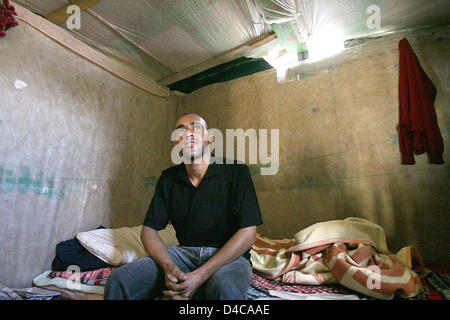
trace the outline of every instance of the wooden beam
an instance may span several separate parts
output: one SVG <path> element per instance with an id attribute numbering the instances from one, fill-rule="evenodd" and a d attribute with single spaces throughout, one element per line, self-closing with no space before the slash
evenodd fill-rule
<path id="1" fill-rule="evenodd" d="M 84 10 L 96 4 L 99 0 L 75 0 L 52 12 L 44 18 L 56 24 L 59 24 L 67 20 L 70 15 L 70 14 L 67 13 L 67 8 L 72 5 L 76 5 L 80 7 L 81 10 Z"/>
<path id="2" fill-rule="evenodd" d="M 28 24 L 77 54 L 102 68 L 136 86 L 148 92 L 158 96 L 167 97 L 170 95 L 170 89 L 152 80 L 147 79 L 126 66 L 110 58 L 81 41 L 77 39 L 60 27 L 25 8 L 11 1 L 11 4 L 15 7 L 18 19 Z"/>
<path id="3" fill-rule="evenodd" d="M 171 75 L 158 81 L 161 84 L 165 85 L 169 85 L 178 81 L 189 77 L 201 72 L 219 65 L 233 60 L 243 56 L 247 54 L 251 51 L 272 41 L 277 39 L 276 33 L 270 33 L 260 37 L 248 43 L 231 50 L 197 65 L 188 68 L 184 70 L 177 73 Z"/>

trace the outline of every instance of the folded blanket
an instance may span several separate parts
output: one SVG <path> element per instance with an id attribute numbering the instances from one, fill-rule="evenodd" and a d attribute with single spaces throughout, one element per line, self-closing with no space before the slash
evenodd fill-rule
<path id="1" fill-rule="evenodd" d="M 250 252 L 251 256 L 251 261 L 256 272 L 270 279 L 276 279 L 286 283 L 291 283 L 307 285 L 315 285 L 332 284 L 336 283 L 329 269 L 325 264 L 323 260 L 323 250 L 330 245 L 321 246 L 302 251 L 294 252 L 289 251 L 289 249 L 295 247 L 296 243 L 294 239 L 272 240 L 257 233 L 255 242 Z"/>
<path id="2" fill-rule="evenodd" d="M 90 293 L 86 293 L 81 291 L 76 291 L 71 289 L 59 287 L 55 285 L 49 284 L 50 285 L 42 286 L 42 288 L 50 290 L 59 292 L 63 298 L 71 300 L 104 300 L 104 298 L 103 294 Z"/>
<path id="3" fill-rule="evenodd" d="M 105 286 L 108 278 L 111 273 L 115 268 L 102 268 L 96 270 L 81 272 L 59 271 L 52 271 L 48 276 L 52 278 L 59 277 L 67 279 L 84 284 L 89 285 L 98 285 Z"/>
<path id="4" fill-rule="evenodd" d="M 21 296 L 16 293 L 12 288 L 7 287 L 0 284 L 0 300 L 24 300 Z"/>
<path id="5" fill-rule="evenodd" d="M 67 279 L 62 278 L 58 277 L 53 278 L 48 275 L 53 271 L 46 271 L 33 279 L 33 285 L 37 287 L 46 288 L 50 289 L 50 286 L 52 286 L 63 289 L 68 289 L 75 292 L 81 292 L 90 294 L 94 294 L 104 296 L 105 286 L 87 285 Z"/>
<path id="6" fill-rule="evenodd" d="M 351 218 L 340 221 L 335 220 L 316 224 L 297 233 L 295 241 L 291 239 L 273 240 L 257 235 L 257 239 L 251 250 L 251 260 L 254 270 L 264 276 L 287 283 L 314 285 L 338 283 L 346 287 L 374 298 L 385 299 L 392 299 L 398 290 L 402 297 L 409 298 L 415 296 L 423 290 L 419 277 L 413 270 L 420 271 L 424 268 L 420 258 L 415 255 L 415 250 L 408 247 L 401 250 L 398 256 L 389 253 L 386 245 L 385 236 L 383 228 L 367 220 L 358 218 Z M 415 264 L 412 268 L 407 266 Z"/>
<path id="7" fill-rule="evenodd" d="M 388 253 L 388 251 L 384 229 L 380 226 L 366 219 L 354 217 L 350 217 L 343 220 L 332 220 L 314 224 L 309 227 L 302 230 L 294 235 L 297 245 L 288 250 L 292 252 L 297 251 L 301 251 L 312 248 L 316 248 L 320 246 L 332 244 L 337 242 L 350 243 L 361 243 L 370 245 L 376 248 L 378 252 L 384 253 Z"/>
<path id="8" fill-rule="evenodd" d="M 413 271 L 405 266 L 395 255 L 388 255 L 377 253 L 372 247 L 362 244 L 353 245 L 353 244 L 336 243 L 325 251 L 325 257 L 324 261 L 337 281 L 341 284 L 349 288 L 375 298 L 384 299 L 392 299 L 397 291 L 405 298 L 411 298 L 423 291 L 419 276 Z"/>

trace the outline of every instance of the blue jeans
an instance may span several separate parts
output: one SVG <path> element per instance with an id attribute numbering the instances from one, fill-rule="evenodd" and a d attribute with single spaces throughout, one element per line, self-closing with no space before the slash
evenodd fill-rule
<path id="1" fill-rule="evenodd" d="M 134 262 L 122 266 L 114 270 L 109 277 L 106 285 L 104 299 L 109 300 L 139 300 L 154 299 L 162 296 L 162 291 L 166 290 L 165 283 L 165 275 L 164 271 L 154 260 L 149 257 L 144 257 Z M 249 289 L 252 277 L 252 267 L 249 261 L 242 257 L 239 258 L 228 264 L 223 266 L 202 285 L 196 292 L 192 298 L 194 299 L 213 300 L 245 300 L 247 290 Z M 203 264 L 215 254 L 218 250 L 217 248 L 207 247 L 192 247 L 178 246 L 176 247 L 170 247 L 168 250 L 173 262 L 179 269 L 185 273 L 192 272 Z"/>

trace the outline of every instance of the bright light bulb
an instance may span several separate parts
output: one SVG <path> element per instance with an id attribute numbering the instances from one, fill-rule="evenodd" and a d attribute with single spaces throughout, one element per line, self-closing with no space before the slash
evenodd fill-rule
<path id="1" fill-rule="evenodd" d="M 343 50 L 344 50 L 344 43 L 342 34 L 335 29 L 331 28 L 327 28 L 320 31 L 320 33 L 311 36 L 307 43 L 309 53 L 310 61 L 318 61 L 336 54 Z"/>

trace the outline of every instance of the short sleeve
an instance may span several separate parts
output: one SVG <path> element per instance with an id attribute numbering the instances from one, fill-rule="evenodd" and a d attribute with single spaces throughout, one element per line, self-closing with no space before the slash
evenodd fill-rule
<path id="1" fill-rule="evenodd" d="M 168 203 L 168 193 L 169 193 L 167 177 L 163 172 L 158 180 L 156 185 L 154 194 L 149 207 L 145 218 L 143 224 L 144 225 L 153 229 L 157 231 L 164 229 L 167 225 L 169 220 Z"/>
<path id="2" fill-rule="evenodd" d="M 253 226 L 261 225 L 263 222 L 256 193 L 250 174 L 248 166 L 244 164 L 237 164 L 233 184 L 234 184 L 232 200 L 233 201 L 232 206 L 234 213 L 235 222 L 238 229 Z"/>

